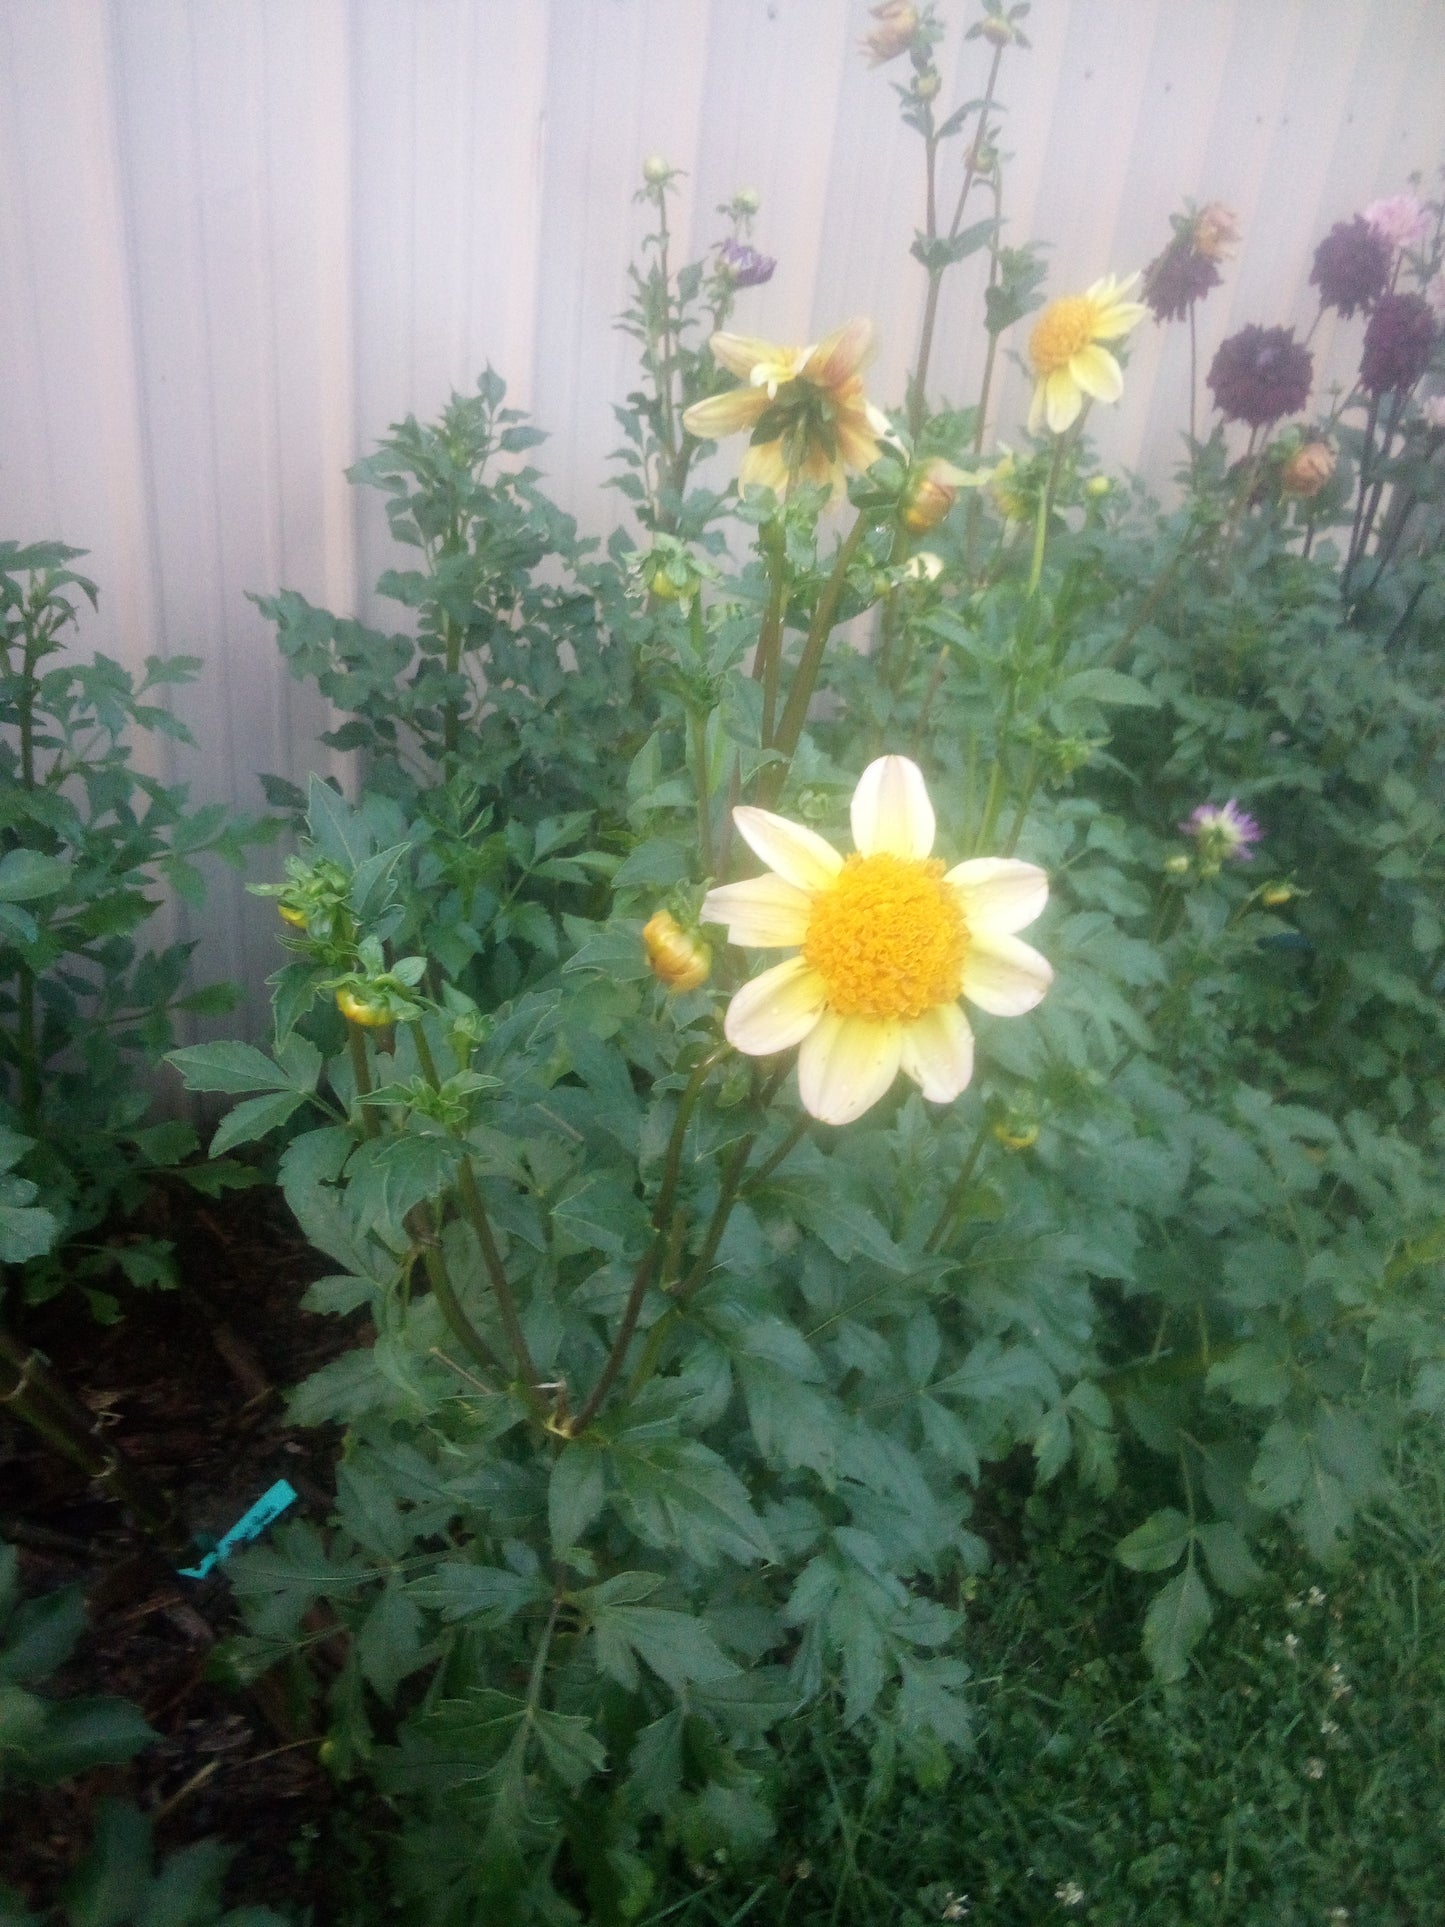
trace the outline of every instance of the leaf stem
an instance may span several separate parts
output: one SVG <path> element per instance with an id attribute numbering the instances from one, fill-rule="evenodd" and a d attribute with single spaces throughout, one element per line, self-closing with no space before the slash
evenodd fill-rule
<path id="1" fill-rule="evenodd" d="M 964 1198 L 991 1127 L 986 1113 L 967 1155 L 924 1246 L 924 1251 L 931 1252 L 939 1249 Z"/>

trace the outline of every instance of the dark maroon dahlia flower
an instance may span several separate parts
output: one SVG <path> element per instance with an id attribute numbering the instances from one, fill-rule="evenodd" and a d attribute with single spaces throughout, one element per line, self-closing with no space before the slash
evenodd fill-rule
<path id="1" fill-rule="evenodd" d="M 1214 260 L 1196 251 L 1191 228 L 1176 236 L 1165 249 L 1144 271 L 1142 297 L 1160 323 L 1185 318 L 1190 308 L 1221 282 L 1221 276 Z"/>
<path id="2" fill-rule="evenodd" d="M 1303 409 L 1308 400 L 1313 374 L 1312 356 L 1289 328 L 1248 325 L 1220 345 L 1206 379 L 1223 416 L 1258 428 Z"/>
<path id="3" fill-rule="evenodd" d="M 1316 249 L 1310 281 L 1319 288 L 1322 306 L 1336 308 L 1343 318 L 1371 308 L 1385 290 L 1390 274 L 1393 253 L 1390 242 L 1358 215 L 1352 221 L 1336 223 Z"/>
<path id="4" fill-rule="evenodd" d="M 1423 296 L 1413 293 L 1392 293 L 1381 297 L 1366 327 L 1360 371 L 1360 385 L 1376 396 L 1390 391 L 1405 392 L 1414 386 L 1428 366 L 1436 340 L 1437 326 L 1432 307 Z"/>

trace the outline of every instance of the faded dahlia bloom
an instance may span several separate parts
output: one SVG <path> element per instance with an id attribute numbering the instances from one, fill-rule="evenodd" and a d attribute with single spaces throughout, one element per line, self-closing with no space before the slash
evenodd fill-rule
<path id="1" fill-rule="evenodd" d="M 1227 258 L 1240 241 L 1240 228 L 1237 214 L 1222 203 L 1212 202 L 1204 207 L 1194 219 L 1192 240 L 1194 252 L 1213 262 L 1217 262 Z"/>
<path id="2" fill-rule="evenodd" d="M 1223 806 L 1199 805 L 1178 827 L 1183 833 L 1194 837 L 1198 842 L 1201 873 L 1207 876 L 1216 874 L 1222 863 L 1228 861 L 1246 862 L 1252 860 L 1252 846 L 1263 838 L 1263 832 L 1257 822 L 1239 808 L 1236 800 L 1231 797 Z"/>
<path id="3" fill-rule="evenodd" d="M 658 910 L 643 927 L 642 938 L 648 961 L 653 973 L 670 993 L 680 993 L 696 989 L 709 978 L 711 967 L 711 953 L 709 947 L 686 932 L 667 910 Z"/>
<path id="4" fill-rule="evenodd" d="M 1395 293 L 1382 296 L 1366 327 L 1359 378 L 1362 386 L 1372 394 L 1410 390 L 1426 370 L 1437 338 L 1437 323 L 1429 302 L 1421 295 L 1413 293 Z"/>
<path id="5" fill-rule="evenodd" d="M 1420 246 L 1428 235 L 1431 215 L 1414 193 L 1405 192 L 1375 201 L 1365 207 L 1362 217 L 1369 226 L 1395 249 L 1412 249 Z"/>
<path id="6" fill-rule="evenodd" d="M 887 63 L 910 49 L 919 24 L 919 16 L 915 8 L 904 0 L 884 0 L 869 11 L 878 24 L 860 44 L 860 49 L 869 56 L 869 65 L 876 66 Z"/>
<path id="7" fill-rule="evenodd" d="M 1045 307 L 1029 338 L 1028 353 L 1037 379 L 1028 417 L 1029 432 L 1036 433 L 1045 420 L 1050 431 L 1060 434 L 1070 428 L 1081 412 L 1085 396 L 1103 402 L 1117 402 L 1124 385 L 1118 360 L 1098 343 L 1127 335 L 1149 311 L 1143 304 L 1125 299 L 1139 278 L 1137 273 L 1122 280 L 1109 276 L 1093 283 L 1084 294 L 1061 297 Z"/>
<path id="8" fill-rule="evenodd" d="M 1307 405 L 1313 373 L 1312 357 L 1306 347 L 1294 339 L 1293 330 L 1249 325 L 1220 345 L 1206 379 L 1218 407 L 1227 419 L 1242 421 L 1253 427 L 1266 425 Z"/>
<path id="9" fill-rule="evenodd" d="M 915 534 L 925 533 L 939 525 L 951 510 L 960 487 L 976 478 L 940 457 L 930 457 L 917 466 L 910 477 L 902 496 L 900 518 L 905 528 Z"/>
<path id="10" fill-rule="evenodd" d="M 1337 464 L 1337 452 L 1326 442 L 1314 440 L 1298 448 L 1285 464 L 1280 473 L 1280 487 L 1285 494 L 1300 499 L 1311 499 L 1320 492 L 1333 477 Z"/>
<path id="11" fill-rule="evenodd" d="M 888 420 L 865 396 L 860 371 L 873 350 L 873 329 L 868 319 L 855 319 L 814 346 L 784 347 L 760 339 L 722 333 L 712 335 L 710 346 L 715 359 L 747 385 L 692 405 L 683 416 L 684 428 L 701 441 L 748 431 L 753 437 L 739 467 L 739 487 L 766 486 L 781 498 L 799 481 L 831 487 L 835 497 L 844 490 L 846 471 L 863 472 L 879 457 L 880 439 L 890 435 Z"/>
<path id="12" fill-rule="evenodd" d="M 1359 310 L 1369 310 L 1387 286 L 1392 262 L 1392 246 L 1360 215 L 1350 221 L 1335 223 L 1315 250 L 1310 282 L 1319 288 L 1322 306 L 1336 309 L 1346 319 Z"/>
<path id="13" fill-rule="evenodd" d="M 737 290 L 764 284 L 771 279 L 777 265 L 775 258 L 768 257 L 748 244 L 729 238 L 719 245 L 717 266 L 720 274 Z"/>
<path id="14" fill-rule="evenodd" d="M 725 1021 L 726 1038 L 744 1054 L 765 1056 L 799 1045 L 799 1094 L 808 1113 L 833 1125 L 854 1121 L 887 1092 L 901 1068 L 932 1102 L 951 1102 L 973 1075 L 973 1036 L 958 997 L 1001 1016 L 1021 1015 L 1039 1003 L 1053 978 L 1048 962 L 1014 934 L 1037 919 L 1048 899 L 1044 872 L 1014 859 L 972 859 L 948 869 L 931 855 L 936 821 L 922 774 L 911 760 L 890 754 L 865 769 L 851 803 L 854 854 L 845 858 L 812 829 L 755 807 L 734 810 L 736 828 L 771 873 L 715 889 L 704 899 L 703 918 L 726 925 L 731 942 L 764 948 L 797 948 L 798 954 L 752 978 L 732 999 Z"/>

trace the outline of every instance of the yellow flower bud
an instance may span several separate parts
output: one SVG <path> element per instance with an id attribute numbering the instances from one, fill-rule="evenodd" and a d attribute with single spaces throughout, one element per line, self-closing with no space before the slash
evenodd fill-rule
<path id="1" fill-rule="evenodd" d="M 1163 867 L 1166 874 L 1180 876 L 1187 874 L 1190 868 L 1190 859 L 1188 855 L 1182 854 L 1175 854 L 1168 857 L 1165 861 Z"/>
<path id="2" fill-rule="evenodd" d="M 1302 499 L 1310 499 L 1321 491 L 1334 475 L 1337 463 L 1337 452 L 1326 442 L 1315 440 L 1305 444 L 1294 453 L 1281 471 L 1280 484 L 1284 494 Z"/>
<path id="3" fill-rule="evenodd" d="M 754 188 L 746 188 L 738 191 L 733 200 L 733 206 L 742 213 L 755 214 L 760 210 L 761 198 L 759 191 Z"/>
<path id="4" fill-rule="evenodd" d="M 1092 477 L 1084 484 L 1084 491 L 1086 495 L 1096 498 L 1102 498 L 1109 493 L 1112 485 L 1109 477 L 1101 474 Z"/>
<path id="5" fill-rule="evenodd" d="M 914 83 L 914 92 L 918 98 L 926 101 L 935 98 L 941 90 L 941 77 L 936 69 L 931 69 L 917 76 Z"/>
<path id="6" fill-rule="evenodd" d="M 922 534 L 938 526 L 947 516 L 956 498 L 958 488 L 968 479 L 964 472 L 940 457 L 930 457 L 915 469 L 909 479 L 902 498 L 900 514 L 904 527 L 914 534 Z"/>
<path id="7" fill-rule="evenodd" d="M 304 931 L 308 926 L 308 919 L 306 913 L 300 909 L 282 902 L 278 904 L 278 913 L 287 924 Z"/>
<path id="8" fill-rule="evenodd" d="M 992 1135 L 1006 1150 L 1020 1152 L 1031 1148 L 1038 1140 L 1040 1128 L 1036 1125 L 1019 1125 L 1013 1128 L 1003 1121 L 993 1126 Z"/>
<path id="9" fill-rule="evenodd" d="M 670 178 L 673 171 L 665 157 L 660 154 L 652 154 L 645 159 L 643 165 L 643 176 L 646 183 L 652 186 L 664 185 Z"/>
<path id="10" fill-rule="evenodd" d="M 980 24 L 982 35 L 994 46 L 1007 46 L 1014 39 L 1013 30 L 1008 21 L 1001 16 L 989 12 Z"/>
<path id="11" fill-rule="evenodd" d="M 661 909 L 643 927 L 642 936 L 649 964 L 654 974 L 670 993 L 681 993 L 698 988 L 710 976 L 711 956 L 709 948 L 684 930 L 669 912 Z"/>
<path id="12" fill-rule="evenodd" d="M 1290 902 L 1298 893 L 1288 882 L 1271 882 L 1260 890 L 1260 902 L 1267 907 L 1276 908 Z"/>
<path id="13" fill-rule="evenodd" d="M 337 990 L 335 1002 L 339 1011 L 350 1022 L 366 1028 L 379 1028 L 388 1025 L 392 1020 L 387 1008 L 348 988 Z"/>

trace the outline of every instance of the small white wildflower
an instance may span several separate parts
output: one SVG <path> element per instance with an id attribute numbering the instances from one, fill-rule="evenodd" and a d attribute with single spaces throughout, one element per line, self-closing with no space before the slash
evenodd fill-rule
<path id="1" fill-rule="evenodd" d="M 1300 1642 L 1298 1636 L 1292 1632 L 1285 1635 L 1283 1643 L 1285 1650 L 1293 1659 L 1297 1654 Z"/>
<path id="2" fill-rule="evenodd" d="M 1345 1676 L 1341 1665 L 1335 1661 L 1328 1669 L 1327 1677 L 1329 1681 L 1331 1698 L 1337 1700 L 1348 1696 L 1352 1691 L 1352 1686 Z"/>
<path id="3" fill-rule="evenodd" d="M 1082 1904 L 1085 1898 L 1085 1891 L 1077 1881 L 1071 1879 L 1055 1888 L 1055 1897 L 1064 1907 L 1073 1908 Z"/>
<path id="4" fill-rule="evenodd" d="M 1326 1770 L 1324 1761 L 1316 1756 L 1306 1760 L 1303 1770 L 1307 1778 L 1317 1781 L 1323 1778 Z"/>
<path id="5" fill-rule="evenodd" d="M 945 1894 L 945 1903 L 940 1918 L 946 1921 L 954 1921 L 966 1919 L 971 1912 L 968 1894 L 957 1895 L 950 1890 Z"/>
<path id="6" fill-rule="evenodd" d="M 1309 1589 L 1307 1596 L 1307 1602 L 1309 1606 L 1317 1608 L 1323 1606 L 1327 1600 L 1327 1594 L 1316 1585 L 1312 1585 Z"/>
<path id="7" fill-rule="evenodd" d="M 1299 1596 L 1294 1596 L 1286 1600 L 1285 1605 L 1285 1610 L 1290 1613 L 1298 1612 L 1302 1608 L 1303 1602 Z"/>
<path id="8" fill-rule="evenodd" d="M 1319 1730 L 1322 1736 L 1329 1738 L 1339 1733 L 1340 1729 L 1339 1725 L 1334 1719 L 1326 1718 L 1321 1722 Z"/>
<path id="9" fill-rule="evenodd" d="M 1337 1906 L 1330 1909 L 1325 1916 L 1326 1920 L 1331 1922 L 1348 1923 L 1351 1917 L 1348 1909 L 1342 1906 Z"/>

